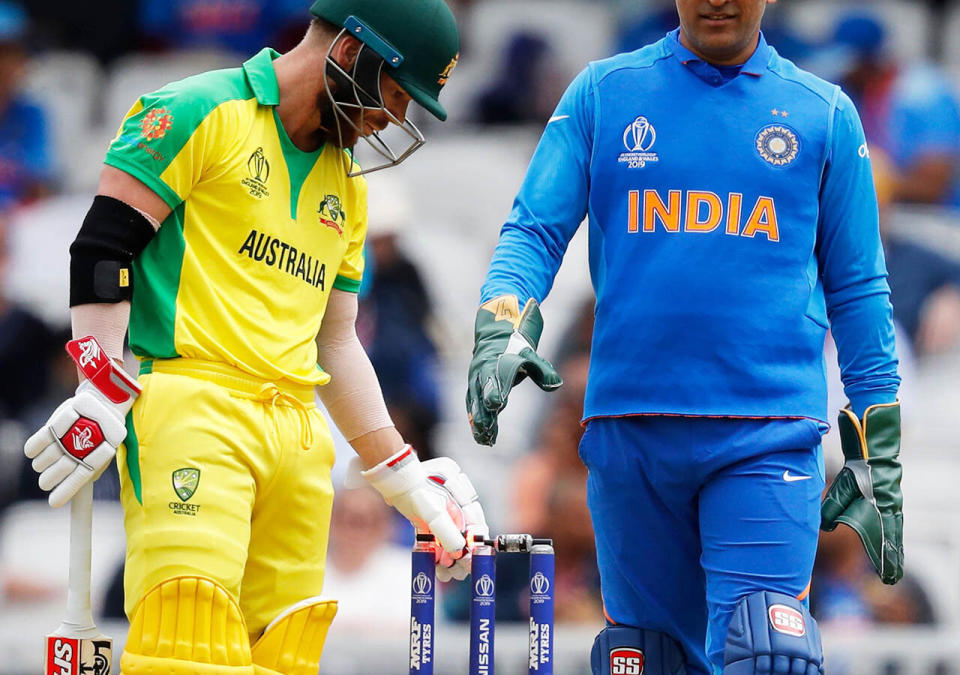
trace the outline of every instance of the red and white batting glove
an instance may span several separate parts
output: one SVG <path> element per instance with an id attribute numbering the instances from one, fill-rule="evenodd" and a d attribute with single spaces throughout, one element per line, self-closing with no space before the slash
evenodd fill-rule
<path id="1" fill-rule="evenodd" d="M 66 349 L 85 377 L 73 396 L 55 410 L 44 426 L 27 440 L 24 447 L 24 454 L 32 460 L 32 467 L 39 475 L 39 488 L 51 492 L 48 499 L 51 506 L 59 507 L 67 503 L 83 485 L 97 478 L 109 464 L 126 435 L 125 417 L 141 390 L 136 381 L 106 356 L 96 339 L 90 336 L 67 342 Z"/>
<path id="2" fill-rule="evenodd" d="M 470 573 L 470 547 L 475 535 L 490 536 L 477 493 L 470 480 L 453 459 L 446 457 L 420 462 L 411 446 L 407 445 L 399 452 L 362 474 L 383 496 L 386 501 L 412 522 L 419 532 L 428 532 L 434 535 L 441 548 L 438 552 L 437 577 L 440 581 L 463 580 Z"/>

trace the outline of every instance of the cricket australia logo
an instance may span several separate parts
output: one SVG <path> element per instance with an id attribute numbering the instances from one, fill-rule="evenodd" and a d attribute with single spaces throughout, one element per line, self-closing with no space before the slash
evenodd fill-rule
<path id="1" fill-rule="evenodd" d="M 101 358 L 102 353 L 99 345 L 95 339 L 89 339 L 91 340 L 81 341 L 79 345 L 81 352 L 78 359 L 79 365 L 81 369 L 85 369 L 88 365 L 97 363 Z"/>
<path id="2" fill-rule="evenodd" d="M 618 163 L 626 164 L 628 169 L 644 168 L 648 162 L 659 162 L 659 155 L 651 151 L 657 139 L 656 129 L 645 116 L 639 116 L 625 128 L 623 135 L 623 142 L 626 152 L 619 154 Z"/>
<path id="3" fill-rule="evenodd" d="M 419 596 L 428 595 L 432 589 L 432 583 L 428 576 L 424 573 L 420 572 L 413 578 L 412 585 L 412 590 L 414 594 Z"/>
<path id="4" fill-rule="evenodd" d="M 492 598 L 495 592 L 495 585 L 493 580 L 488 574 L 484 574 L 476 581 L 475 588 L 476 595 L 481 598 Z"/>
<path id="5" fill-rule="evenodd" d="M 764 127 L 757 135 L 755 143 L 757 151 L 764 160 L 773 166 L 782 167 L 791 164 L 798 155 L 800 147 L 798 138 L 794 131 L 783 125 L 775 124 Z"/>
<path id="6" fill-rule="evenodd" d="M 200 477 L 200 470 L 192 468 L 182 468 L 173 472 L 172 479 L 174 490 L 181 501 L 186 502 L 193 496 L 197 489 Z"/>
<path id="7" fill-rule="evenodd" d="M 337 195 L 327 194 L 320 203 L 318 210 L 318 216 L 320 223 L 336 231 L 339 236 L 343 237 L 344 226 L 346 222 L 346 215 L 342 207 L 340 199 Z"/>
<path id="8" fill-rule="evenodd" d="M 549 580 L 547 578 L 543 573 L 538 571 L 532 578 L 530 582 L 530 590 L 532 595 L 545 595 L 549 592 L 550 586 Z"/>
<path id="9" fill-rule="evenodd" d="M 146 113 L 141 122 L 141 128 L 142 134 L 146 140 L 150 141 L 163 138 L 168 130 L 172 127 L 173 121 L 173 115 L 165 108 L 157 108 Z"/>
<path id="10" fill-rule="evenodd" d="M 247 163 L 247 169 L 250 176 L 245 178 L 240 182 L 248 188 L 250 195 L 260 199 L 269 197 L 269 192 L 266 187 L 266 184 L 270 174 L 270 165 L 264 154 L 262 147 L 258 147 L 250 156 Z"/>
<path id="11" fill-rule="evenodd" d="M 438 78 L 438 84 L 443 87 L 447 82 L 454 69 L 458 63 L 460 54 L 458 52 L 440 74 Z"/>

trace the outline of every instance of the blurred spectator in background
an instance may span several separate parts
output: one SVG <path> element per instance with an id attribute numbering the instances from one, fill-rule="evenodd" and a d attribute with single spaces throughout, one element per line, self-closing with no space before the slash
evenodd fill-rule
<path id="1" fill-rule="evenodd" d="M 855 531 L 847 527 L 840 527 L 831 533 L 821 532 L 811 586 L 811 610 L 822 628 L 837 629 L 848 631 L 862 630 L 877 624 L 930 625 L 936 623 L 929 596 L 909 571 L 896 586 L 885 586 L 873 573 L 862 553 L 860 541 Z"/>
<path id="2" fill-rule="evenodd" d="M 563 552 L 556 559 L 556 618 L 561 621 L 599 622 L 603 620 L 595 547 L 586 494 L 587 469 L 579 459 L 578 449 L 583 432 L 581 423 L 589 362 L 589 349 L 568 356 L 560 367 L 565 385 L 550 402 L 534 451 L 517 462 L 512 471 L 515 482 L 524 489 L 513 491 L 515 530 L 553 537 L 556 550 Z"/>
<path id="3" fill-rule="evenodd" d="M 34 412 L 39 405 L 48 406 L 44 399 L 51 387 L 51 367 L 62 342 L 62 335 L 57 335 L 41 320 L 7 295 L 7 279 L 10 250 L 9 220 L 0 215 L 0 372 L 4 373 L 0 381 L 0 513 L 12 502 L 21 499 L 45 496 L 40 490 L 22 452 L 22 446 L 29 430 L 34 423 Z M 76 378 L 75 369 L 70 368 L 71 377 Z"/>
<path id="4" fill-rule="evenodd" d="M 551 491 L 559 482 L 579 482 L 585 498 L 587 470 L 578 457 L 578 450 L 583 431 L 581 424 L 586 379 L 589 362 L 588 352 L 581 352 L 567 358 L 560 367 L 565 384 L 550 401 L 539 430 L 533 451 L 521 458 L 514 464 L 513 473 L 516 483 L 524 486 L 523 490 L 512 491 L 516 531 L 533 533 L 539 536 L 547 536 L 560 519 L 551 515 Z"/>
<path id="5" fill-rule="evenodd" d="M 254 54 L 266 44 L 279 46 L 280 37 L 294 22 L 300 38 L 309 20 L 308 10 L 311 3 L 305 0 L 140 0 L 139 30 L 153 48 L 217 48 L 234 52 L 243 57 Z"/>
<path id="6" fill-rule="evenodd" d="M 650 7 L 642 11 L 636 8 L 625 9 L 623 18 L 619 23 L 615 41 L 614 53 L 630 52 L 659 40 L 668 32 L 677 27 L 678 21 L 675 2 L 671 0 L 657 0 Z"/>
<path id="7" fill-rule="evenodd" d="M 880 210 L 880 224 L 889 275 L 888 279 L 895 321 L 909 337 L 913 352 L 919 355 L 948 351 L 960 341 L 960 263 L 925 245 L 899 237 L 890 230 L 890 205 L 896 189 L 896 170 L 883 150 L 875 147 L 871 157 Z"/>
<path id="8" fill-rule="evenodd" d="M 28 0 L 25 4 L 34 28 L 32 32 L 31 47 L 78 50 L 90 53 L 104 63 L 138 47 L 135 19 L 138 3 L 130 0 L 97 0 L 93 2 L 76 2 L 72 0 L 48 0 L 38 1 Z"/>
<path id="9" fill-rule="evenodd" d="M 19 305 L 5 294 L 5 282 L 9 251 L 9 222 L 0 217 L 0 372 L 4 373 L 0 381 L 0 419 L 14 419 L 22 422 L 26 410 L 45 394 L 49 380 L 49 356 L 55 347 L 55 337 L 49 328 L 26 308 Z"/>
<path id="10" fill-rule="evenodd" d="M 903 65 L 894 63 L 885 51 L 886 31 L 880 19 L 868 10 L 858 10 L 843 17 L 836 26 L 833 40 L 838 51 L 836 62 L 842 63 L 841 84 L 857 105 L 871 150 L 878 148 L 887 152 L 898 170 L 893 182 L 894 200 L 902 202 L 951 205 L 960 208 L 960 103 L 946 75 L 933 64 Z"/>
<path id="11" fill-rule="evenodd" d="M 47 119 L 42 109 L 22 96 L 20 88 L 26 72 L 27 54 L 25 43 L 28 26 L 27 15 L 20 6 L 9 2 L 0 2 L 0 210 L 5 210 L 30 200 L 46 195 L 51 191 L 52 167 Z"/>
<path id="12" fill-rule="evenodd" d="M 339 610 L 328 635 L 328 643 L 349 642 L 355 635 L 387 632 L 401 633 L 408 628 L 410 607 L 409 586 L 399 580 L 403 570 L 410 570 L 409 548 L 389 542 L 393 520 L 392 511 L 372 488 L 365 486 L 354 490 L 341 489 L 336 492 L 332 511 L 331 534 L 324 590 L 324 595 L 339 600 Z"/>
<path id="13" fill-rule="evenodd" d="M 554 63 L 555 57 L 547 40 L 539 34 L 521 31 L 511 36 L 504 51 L 499 72 L 492 82 L 477 98 L 475 109 L 475 119 L 482 124 L 546 123 L 562 94 L 565 85 Z"/>
<path id="14" fill-rule="evenodd" d="M 378 376 L 391 418 L 403 437 L 416 448 L 421 459 L 436 457 L 432 435 L 441 415 L 437 351 L 429 331 L 433 304 L 420 272 L 404 250 L 401 241 L 403 232 L 417 224 L 407 185 L 391 175 L 380 173 L 370 177 L 368 213 L 368 266 L 371 281 L 369 292 L 364 295 L 358 324 L 365 347 Z"/>

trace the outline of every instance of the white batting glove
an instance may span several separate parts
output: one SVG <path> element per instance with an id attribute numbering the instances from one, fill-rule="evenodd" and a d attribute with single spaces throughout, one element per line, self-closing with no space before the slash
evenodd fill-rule
<path id="1" fill-rule="evenodd" d="M 48 499 L 51 506 L 59 507 L 67 503 L 82 486 L 95 479 L 106 469 L 126 435 L 125 418 L 140 390 L 136 382 L 105 355 L 94 337 L 87 337 L 67 343 L 67 350 L 87 379 L 82 382 L 74 395 L 56 409 L 43 427 L 30 437 L 24 445 L 24 454 L 32 460 L 32 468 L 39 474 L 38 483 L 41 489 L 51 492 Z"/>
<path id="2" fill-rule="evenodd" d="M 420 462 L 411 446 L 407 445 L 397 453 L 362 474 L 382 495 L 387 502 L 412 522 L 419 532 L 432 533 L 441 547 L 437 563 L 437 577 L 440 581 L 463 580 L 469 574 L 471 557 L 469 544 L 475 535 L 489 536 L 489 530 L 476 491 L 471 482 L 454 460 L 446 457 Z"/>

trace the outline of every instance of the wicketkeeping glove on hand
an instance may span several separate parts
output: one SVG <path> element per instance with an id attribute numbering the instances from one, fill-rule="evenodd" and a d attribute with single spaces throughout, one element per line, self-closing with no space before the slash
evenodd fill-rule
<path id="1" fill-rule="evenodd" d="M 883 582 L 887 584 L 894 584 L 903 577 L 901 465 L 898 458 L 900 446 L 900 403 L 870 406 L 865 413 L 862 422 L 848 409 L 841 410 L 838 425 L 845 464 L 831 485 L 823 501 L 821 511 L 821 529 L 832 532 L 840 522 L 848 525 L 857 532 L 869 557 Z"/>
<path id="2" fill-rule="evenodd" d="M 399 452 L 362 474 L 381 494 L 387 502 L 413 523 L 419 532 L 432 533 L 442 548 L 437 560 L 437 578 L 441 581 L 448 581 L 452 578 L 463 580 L 469 574 L 471 558 L 469 544 L 475 535 L 489 536 L 489 531 L 476 491 L 471 482 L 453 459 L 443 457 L 420 462 L 411 446 L 407 445 Z"/>
<path id="3" fill-rule="evenodd" d="M 105 355 L 95 338 L 88 337 L 67 342 L 67 350 L 86 378 L 77 389 L 76 394 L 58 407 L 43 427 L 26 441 L 23 452 L 32 460 L 32 468 L 39 474 L 38 485 L 50 493 L 48 500 L 52 507 L 60 507 L 69 501 L 83 485 L 97 478 L 109 464 L 126 435 L 125 417 L 141 390 L 136 382 Z"/>
<path id="4" fill-rule="evenodd" d="M 475 345 L 469 372 L 466 406 L 474 438 L 479 444 L 494 445 L 498 434 L 497 416 L 505 406 L 511 389 L 528 376 L 544 391 L 554 391 L 562 385 L 562 379 L 552 364 L 535 352 L 544 326 L 538 303 L 531 298 L 520 313 L 517 296 L 507 295 L 489 301 L 479 308 L 475 323 Z"/>

